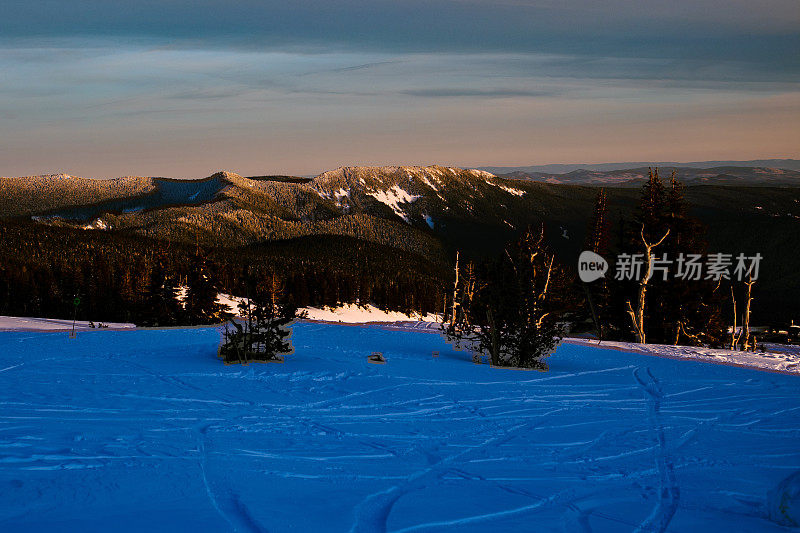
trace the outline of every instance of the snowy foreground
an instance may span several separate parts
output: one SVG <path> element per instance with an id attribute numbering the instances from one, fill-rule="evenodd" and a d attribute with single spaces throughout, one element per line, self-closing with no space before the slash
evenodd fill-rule
<path id="1" fill-rule="evenodd" d="M 295 353 L 283 364 L 224 365 L 215 357 L 220 332 L 212 328 L 118 331 L 89 329 L 71 341 L 65 332 L 0 332 L 0 529 L 4 531 L 440 531 L 660 531 L 787 531 L 767 518 L 777 499 L 767 495 L 800 467 L 800 377 L 565 343 L 550 360 L 550 373 L 501 370 L 471 363 L 469 354 L 453 351 L 435 334 L 374 326 L 362 327 L 305 322 L 295 326 Z M 381 350 L 389 361 L 384 365 L 367 364 L 366 355 Z"/>

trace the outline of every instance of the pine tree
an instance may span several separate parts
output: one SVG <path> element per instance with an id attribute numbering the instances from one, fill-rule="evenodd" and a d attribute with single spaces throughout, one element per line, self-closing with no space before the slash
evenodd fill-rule
<path id="1" fill-rule="evenodd" d="M 623 332 L 632 330 L 640 342 L 646 338 L 648 342 L 674 344 L 681 343 L 718 345 L 723 342 L 722 291 L 717 283 L 706 280 L 683 279 L 678 272 L 678 257 L 706 253 L 705 229 L 697 220 L 690 216 L 684 194 L 684 186 L 672 175 L 667 186 L 661 181 L 657 169 L 651 169 L 642 191 L 634 219 L 621 230 L 625 235 L 621 240 L 620 252 L 641 255 L 643 264 L 640 279 L 623 281 L 610 280 L 612 307 L 625 309 L 628 315 L 624 318 L 612 312 L 613 322 L 609 330 Z M 655 260 L 664 260 L 667 270 L 666 278 L 657 274 L 648 280 L 644 279 L 649 271 L 648 256 Z M 642 301 L 642 292 L 646 293 L 646 301 Z"/>
<path id="2" fill-rule="evenodd" d="M 650 280 L 644 279 L 649 268 L 645 263 L 638 279 L 609 279 L 610 299 L 609 321 L 607 328 L 610 338 L 629 339 L 633 337 L 640 342 L 645 338 L 662 340 L 663 336 L 663 317 L 661 313 L 660 281 L 657 277 Z M 642 188 L 640 198 L 632 220 L 620 219 L 618 238 L 618 253 L 633 256 L 644 263 L 647 262 L 647 253 L 652 257 L 659 254 L 667 244 L 669 228 L 666 212 L 667 191 L 659 176 L 658 168 L 648 170 L 648 178 Z"/>
<path id="3" fill-rule="evenodd" d="M 723 292 L 720 288 L 720 284 L 711 280 L 685 280 L 678 276 L 677 268 L 673 268 L 670 273 L 671 277 L 659 292 L 658 296 L 661 306 L 665 331 L 661 342 L 675 344 L 679 343 L 721 345 L 723 341 L 725 325 L 722 317 L 723 301 Z M 707 251 L 707 243 L 705 239 L 705 228 L 688 213 L 688 206 L 684 196 L 684 185 L 677 180 L 673 171 L 667 193 L 666 214 L 671 233 L 664 251 L 671 259 L 676 260 L 681 254 L 685 257 L 691 254 L 704 255 Z"/>
<path id="4" fill-rule="evenodd" d="M 586 249 L 603 256 L 608 252 L 610 233 L 610 222 L 608 217 L 607 200 L 605 189 L 601 188 L 596 197 L 593 212 L 589 224 L 589 230 L 586 243 Z"/>
<path id="5" fill-rule="evenodd" d="M 610 229 L 610 224 L 607 206 L 607 198 L 605 190 L 601 188 L 597 195 L 593 212 L 589 225 L 585 248 L 601 256 L 606 257 L 609 251 Z M 604 277 L 590 284 L 580 282 L 583 288 L 591 315 L 600 341 L 605 338 L 610 318 L 610 290 L 608 277 Z"/>
<path id="6" fill-rule="evenodd" d="M 223 321 L 227 314 L 226 308 L 217 301 L 219 290 L 211 269 L 199 250 L 190 258 L 190 266 L 186 280 L 187 288 L 185 300 L 185 318 L 191 325 L 216 323 Z"/>
<path id="7" fill-rule="evenodd" d="M 644 227 L 644 237 L 647 242 L 654 242 L 659 240 L 669 228 L 667 220 L 667 191 L 659 175 L 658 168 L 648 170 L 648 179 L 643 187 L 638 206 L 634 219 L 636 223 L 634 233 L 631 237 L 637 247 L 641 246 L 640 228 Z"/>
<path id="8" fill-rule="evenodd" d="M 528 229 L 521 238 L 507 249 L 502 261 L 489 270 L 489 281 L 479 293 L 473 306 L 472 314 L 479 329 L 480 347 L 489 354 L 492 364 L 499 366 L 512 366 L 547 370 L 549 366 L 542 360 L 551 353 L 563 335 L 562 311 L 559 307 L 559 294 L 565 294 L 565 279 L 552 254 L 544 244 L 545 233 L 543 224 L 538 232 Z"/>
<path id="9" fill-rule="evenodd" d="M 149 282 L 144 298 L 140 314 L 141 318 L 137 323 L 147 326 L 163 327 L 176 325 L 180 323 L 183 310 L 178 300 L 179 290 L 175 281 L 174 275 L 170 275 L 165 267 L 163 258 L 156 258 L 153 263 L 150 273 Z"/>

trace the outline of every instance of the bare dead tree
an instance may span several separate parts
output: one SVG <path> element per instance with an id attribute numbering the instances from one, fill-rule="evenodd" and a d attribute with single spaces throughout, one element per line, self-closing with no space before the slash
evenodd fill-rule
<path id="1" fill-rule="evenodd" d="M 282 281 L 277 276 L 274 271 L 271 276 L 270 283 L 270 303 L 276 310 L 284 292 L 284 285 Z"/>
<path id="2" fill-rule="evenodd" d="M 471 262 L 467 264 L 463 286 L 463 296 L 462 311 L 464 314 L 465 327 L 472 327 L 469 315 L 463 308 L 463 306 L 471 306 L 474 299 L 477 286 L 477 281 L 474 263 Z"/>
<path id="3" fill-rule="evenodd" d="M 453 286 L 452 307 L 450 317 L 450 326 L 452 327 L 455 325 L 457 310 L 459 303 L 459 283 L 460 279 L 459 258 L 459 253 L 457 250 L 456 254 L 455 273 L 455 278 Z"/>
<path id="4" fill-rule="evenodd" d="M 640 280 L 639 285 L 638 302 L 636 311 L 633 308 L 629 299 L 627 303 L 628 312 L 633 324 L 634 331 L 637 337 L 637 343 L 646 344 L 646 338 L 644 324 L 644 319 L 646 300 L 647 285 L 652 274 L 652 251 L 657 247 L 662 244 L 670 233 L 669 228 L 659 241 L 655 243 L 649 243 L 645 237 L 644 232 L 644 225 L 642 225 L 641 232 L 641 238 L 645 248 L 645 259 L 647 266 L 645 274 Z"/>
<path id="5" fill-rule="evenodd" d="M 680 341 L 681 335 L 700 344 L 704 341 L 705 333 L 701 330 L 693 333 L 687 328 L 691 325 L 681 318 L 677 322 L 676 332 L 673 345 L 677 346 Z M 712 292 L 713 293 L 720 289 L 721 285 L 721 278 L 720 278 Z M 700 305 L 708 308 L 708 304 L 701 302 Z"/>
<path id="6" fill-rule="evenodd" d="M 733 310 L 733 323 L 731 337 L 730 350 L 738 350 L 741 343 L 741 351 L 748 351 L 755 348 L 755 341 L 751 338 L 750 325 L 752 297 L 752 288 L 756 281 L 750 275 L 744 284 L 747 288 L 743 311 L 741 319 L 742 326 L 738 329 L 737 324 L 738 317 L 736 300 L 732 284 L 731 289 L 731 294 Z"/>
<path id="7" fill-rule="evenodd" d="M 536 259 L 543 251 L 542 245 L 544 241 L 545 235 L 544 224 L 541 224 L 539 235 L 532 247 L 528 260 L 533 273 L 529 281 L 532 289 L 537 293 L 531 313 L 526 317 L 529 324 L 534 323 L 540 328 L 545 318 L 551 313 L 541 311 L 545 306 L 548 295 L 555 257 L 555 255 L 551 255 L 547 264 L 547 271 L 543 288 L 538 292 L 535 287 L 537 270 Z M 515 273 L 519 273 L 515 260 L 511 255 L 507 249 L 506 254 Z M 548 258 L 546 253 L 544 256 L 546 262 Z"/>
<path id="8" fill-rule="evenodd" d="M 543 308 L 546 300 L 549 294 L 549 287 L 552 274 L 555 256 L 551 256 L 549 261 L 545 284 L 542 290 L 537 297 L 538 306 L 537 304 L 537 310 Z M 536 323 L 537 327 L 541 327 L 544 320 L 550 313 L 540 311 L 536 317 Z"/>
<path id="9" fill-rule="evenodd" d="M 701 343 L 701 334 L 693 334 L 688 331 L 687 330 L 683 322 L 682 321 L 678 323 L 678 332 L 676 335 L 676 339 L 674 345 L 678 346 L 679 338 L 680 334 L 682 334 L 688 338 Z"/>
<path id="10" fill-rule="evenodd" d="M 743 351 L 748 351 L 751 347 L 750 322 L 752 295 L 752 286 L 756 283 L 751 274 L 745 284 L 747 289 L 744 314 L 743 317 L 743 329 L 744 341 L 742 347 Z"/>
<path id="11" fill-rule="evenodd" d="M 731 336 L 730 349 L 735 350 L 739 342 L 741 335 L 741 330 L 737 330 L 737 308 L 735 296 L 733 286 L 731 286 L 731 294 L 733 310 L 733 323 L 731 332 Z"/>

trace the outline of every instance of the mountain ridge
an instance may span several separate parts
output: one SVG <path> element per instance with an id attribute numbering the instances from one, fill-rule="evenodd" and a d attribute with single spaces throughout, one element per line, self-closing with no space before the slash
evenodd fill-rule
<path id="1" fill-rule="evenodd" d="M 442 268 L 460 251 L 464 259 L 495 256 L 528 225 L 546 224 L 548 243 L 566 264 L 574 264 L 581 249 L 597 193 L 597 186 L 571 183 L 548 183 L 542 180 L 510 179 L 475 169 L 438 166 L 391 166 L 383 167 L 340 167 L 303 182 L 282 179 L 250 178 L 231 172 L 218 172 L 200 180 L 173 180 L 162 178 L 122 178 L 105 181 L 59 176 L 0 179 L 0 225 L 7 218 L 31 228 L 47 228 L 110 237 L 145 238 L 150 242 L 174 242 L 190 245 L 201 244 L 225 253 L 267 243 L 321 242 L 330 239 L 401 252 L 413 253 Z M 687 187 L 685 193 L 693 214 L 707 227 L 710 250 L 732 253 L 760 254 L 769 258 L 760 292 L 764 299 L 794 309 L 800 299 L 800 263 L 794 251 L 800 244 L 800 187 L 717 185 L 713 182 Z M 608 219 L 619 225 L 634 214 L 640 193 L 633 187 L 608 187 Z"/>

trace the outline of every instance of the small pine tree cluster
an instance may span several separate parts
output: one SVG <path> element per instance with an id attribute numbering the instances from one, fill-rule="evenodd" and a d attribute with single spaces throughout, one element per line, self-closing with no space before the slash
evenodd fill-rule
<path id="1" fill-rule="evenodd" d="M 296 307 L 284 304 L 282 300 L 283 289 L 278 279 L 273 276 L 266 290 L 255 290 L 253 295 L 242 300 L 239 306 L 240 320 L 230 319 L 225 329 L 223 342 L 219 350 L 219 356 L 227 363 L 247 363 L 251 361 L 271 361 L 282 360 L 282 356 L 293 352 L 290 326 L 299 315 Z"/>
<path id="2" fill-rule="evenodd" d="M 610 230 L 611 226 L 608 211 L 606 190 L 601 188 L 597 195 L 592 215 L 590 219 L 587 236 L 584 249 L 591 251 L 605 258 L 609 250 Z M 607 319 L 611 296 L 608 277 L 603 277 L 591 284 L 583 283 L 577 280 L 575 281 L 581 284 L 586 298 L 587 305 L 599 339 L 603 340 L 608 334 L 609 325 Z"/>
<path id="3" fill-rule="evenodd" d="M 544 225 L 537 231 L 528 229 L 520 239 L 507 248 L 503 257 L 496 261 L 482 265 L 479 270 L 469 264 L 462 275 L 457 266 L 452 304 L 443 324 L 443 333 L 451 341 L 488 356 L 492 366 L 530 368 L 545 371 L 549 368 L 543 359 L 552 353 L 563 335 L 565 327 L 562 294 L 567 282 L 562 270 L 544 244 Z"/>

